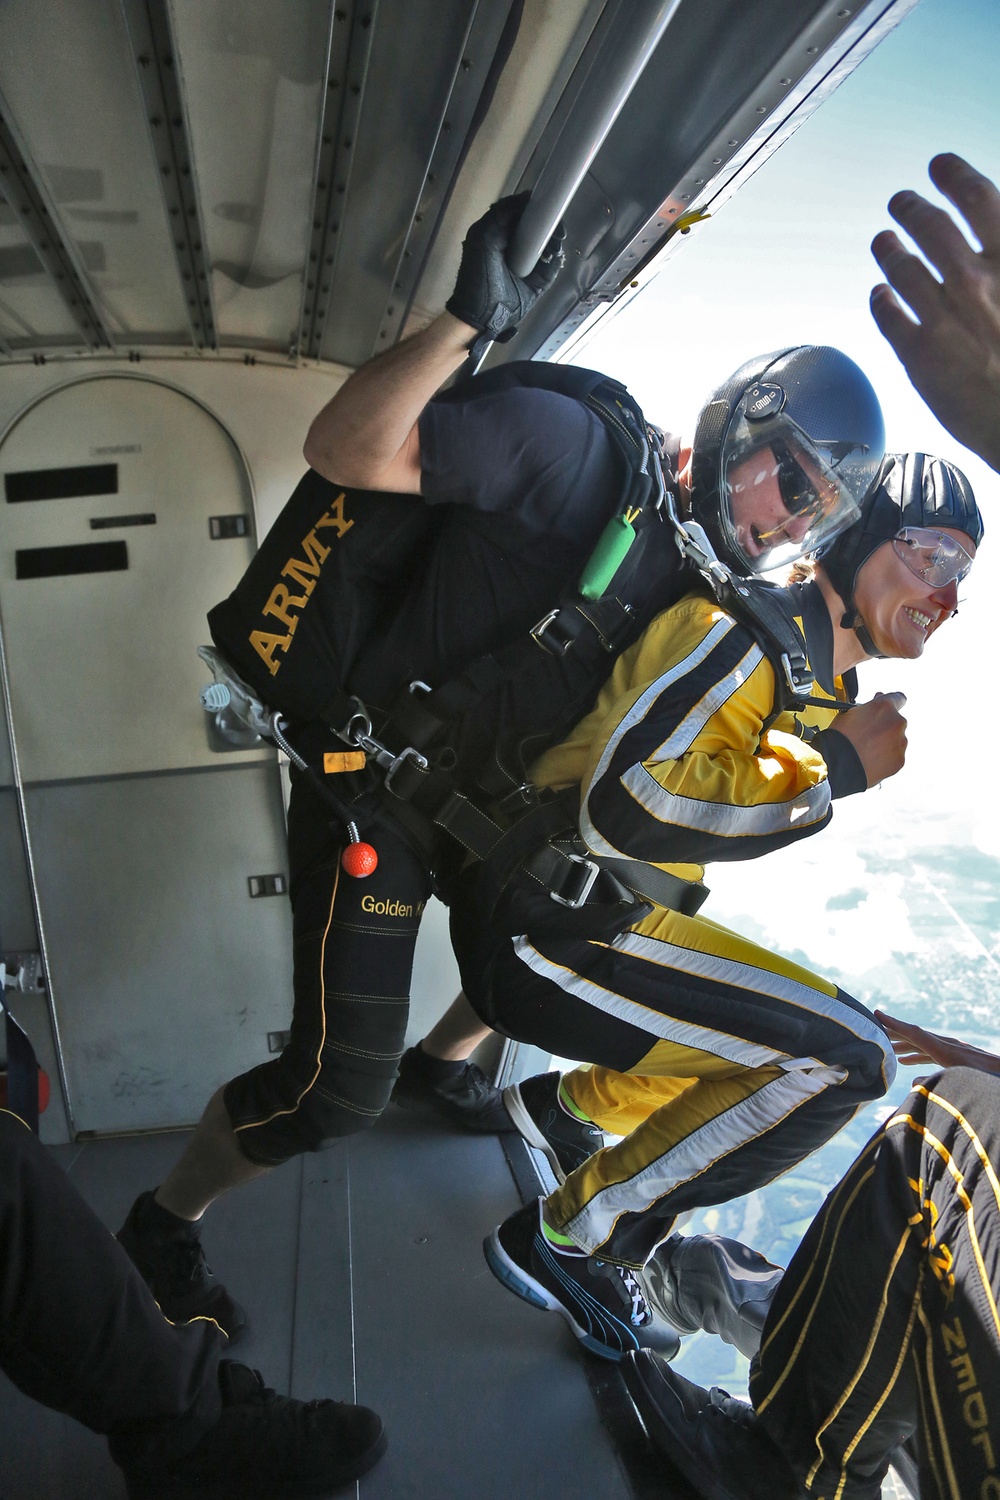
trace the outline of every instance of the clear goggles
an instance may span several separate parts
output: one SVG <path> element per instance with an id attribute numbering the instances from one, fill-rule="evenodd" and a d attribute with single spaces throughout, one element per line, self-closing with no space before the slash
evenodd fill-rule
<path id="1" fill-rule="evenodd" d="M 739 431 L 727 434 L 728 455 L 724 458 L 723 475 L 730 533 L 752 572 L 770 571 L 788 565 L 807 554 L 819 550 L 860 516 L 856 496 L 823 454 L 793 424 L 778 421 L 767 436 L 760 426 L 746 433 L 747 445 L 742 448 Z M 786 514 L 776 514 L 775 499 Z"/>
<path id="2" fill-rule="evenodd" d="M 904 527 L 892 541 L 894 551 L 912 573 L 931 588 L 941 589 L 953 582 L 958 583 L 967 576 L 975 559 L 953 536 L 924 527 Z"/>

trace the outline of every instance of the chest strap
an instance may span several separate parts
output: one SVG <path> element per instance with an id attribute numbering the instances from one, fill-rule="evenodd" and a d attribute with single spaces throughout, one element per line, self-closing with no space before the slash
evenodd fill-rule
<path id="1" fill-rule="evenodd" d="M 592 855 L 578 837 L 566 840 L 550 841 L 524 861 L 523 868 L 549 890 L 551 898 L 559 904 L 575 909 L 585 904 L 601 874 L 611 876 L 635 896 L 646 902 L 693 917 L 703 904 L 710 891 L 701 883 L 691 882 L 643 862 Z"/>

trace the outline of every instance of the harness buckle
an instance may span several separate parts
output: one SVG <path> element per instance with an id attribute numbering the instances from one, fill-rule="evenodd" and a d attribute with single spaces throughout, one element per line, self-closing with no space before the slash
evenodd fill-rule
<path id="1" fill-rule="evenodd" d="M 549 894 L 551 899 L 558 904 L 574 910 L 584 905 L 600 872 L 600 867 L 587 857 L 567 851 L 561 851 L 567 861 L 579 867 L 581 871 L 576 892 L 569 896 L 563 896 L 550 889 Z"/>
<path id="2" fill-rule="evenodd" d="M 419 771 L 426 771 L 428 767 L 428 760 L 412 746 L 408 746 L 391 760 L 385 771 L 384 787 L 386 791 L 398 797 L 403 795 L 394 791 L 392 783 L 397 774 L 409 764 Z"/>
<path id="3" fill-rule="evenodd" d="M 806 659 L 797 653 L 794 662 L 788 651 L 781 653 L 780 660 L 786 681 L 793 695 L 800 698 L 803 694 L 810 695 L 814 690 L 814 680 Z"/>
<path id="4" fill-rule="evenodd" d="M 557 607 L 548 613 L 531 628 L 530 635 L 541 648 L 558 658 L 564 656 L 572 644 L 574 637 L 566 631 L 560 636 L 551 629 L 561 612 L 561 608 Z"/>

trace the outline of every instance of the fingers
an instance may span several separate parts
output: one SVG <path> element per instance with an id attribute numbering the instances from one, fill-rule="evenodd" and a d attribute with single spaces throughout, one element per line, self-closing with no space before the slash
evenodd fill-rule
<path id="1" fill-rule="evenodd" d="M 566 236 L 566 229 L 564 223 L 560 222 L 547 243 L 535 267 L 524 280 L 526 284 L 531 290 L 540 292 L 548 288 L 555 280 L 565 263 L 565 253 L 563 247 Z"/>
<path id="2" fill-rule="evenodd" d="M 874 1013 L 876 1018 L 891 1037 L 907 1040 L 911 1043 L 918 1037 L 925 1034 L 921 1028 L 912 1023 L 908 1023 L 880 1010 L 876 1009 Z"/>
<path id="3" fill-rule="evenodd" d="M 972 229 L 986 253 L 992 255 L 1000 254 L 1000 192 L 992 181 L 979 172 L 962 158 L 952 153 L 944 153 L 934 157 L 929 166 L 929 174 L 936 187 L 952 202 Z"/>
<path id="4" fill-rule="evenodd" d="M 960 275 L 975 263 L 976 253 L 964 234 L 947 211 L 932 204 L 915 192 L 906 191 L 895 194 L 889 201 L 888 208 L 890 213 L 933 265 L 940 270 L 945 279 Z M 896 284 L 890 274 L 888 279 Z"/>
<path id="5" fill-rule="evenodd" d="M 893 1047 L 894 1053 L 898 1061 L 908 1066 L 913 1066 L 933 1063 L 935 1060 L 922 1050 L 907 1043 L 893 1041 Z"/>
<path id="6" fill-rule="evenodd" d="M 942 308 L 942 285 L 919 257 L 906 249 L 893 232 L 885 231 L 875 237 L 871 246 L 873 255 L 890 285 L 916 313 L 921 323 L 931 322 Z"/>
<path id="7" fill-rule="evenodd" d="M 870 307 L 873 318 L 879 330 L 904 364 L 913 359 L 919 348 L 921 328 L 905 311 L 889 286 L 881 284 L 873 288 L 870 297 Z"/>
<path id="8" fill-rule="evenodd" d="M 511 234 L 519 221 L 530 195 L 526 192 L 501 199 L 492 204 L 488 211 L 472 228 L 481 230 L 484 244 L 504 248 L 509 242 Z"/>

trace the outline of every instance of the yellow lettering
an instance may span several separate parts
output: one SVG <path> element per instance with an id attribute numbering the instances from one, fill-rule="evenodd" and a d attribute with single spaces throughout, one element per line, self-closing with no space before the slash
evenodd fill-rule
<path id="1" fill-rule="evenodd" d="M 332 526 L 336 528 L 338 539 L 342 537 L 354 524 L 353 519 L 347 520 L 344 513 L 345 494 L 342 490 L 333 503 L 328 513 L 319 519 L 315 529 Z"/>
<path id="2" fill-rule="evenodd" d="M 959 1392 L 969 1391 L 976 1387 L 977 1381 L 970 1356 L 966 1353 L 950 1360 L 951 1367 L 956 1370 L 957 1378 L 957 1388 Z"/>
<path id="3" fill-rule="evenodd" d="M 276 675 L 282 662 L 275 659 L 274 652 L 279 651 L 286 651 L 293 638 L 291 633 L 285 636 L 281 636 L 255 631 L 250 634 L 250 643 L 267 666 L 271 675 Z"/>
<path id="4" fill-rule="evenodd" d="M 315 531 L 311 531 L 302 541 L 302 547 L 306 555 L 306 561 L 295 558 L 289 559 L 282 571 L 282 576 L 293 579 L 307 594 L 311 593 L 319 574 L 321 566 L 331 551 L 316 539 Z"/>
<path id="5" fill-rule="evenodd" d="M 982 1483 L 979 1494 L 981 1500 L 1000 1500 L 1000 1480 L 995 1476 L 989 1475 Z"/>
<path id="6" fill-rule="evenodd" d="M 409 917 L 413 915 L 413 906 L 396 900 L 385 899 L 376 901 L 374 897 L 367 895 L 362 898 L 362 909 L 373 914 L 395 917 Z"/>
<path id="7" fill-rule="evenodd" d="M 968 1347 L 960 1319 L 956 1316 L 953 1329 L 946 1324 L 941 1324 L 941 1330 L 945 1354 L 950 1356 L 955 1349 L 963 1351 Z"/>
<path id="8" fill-rule="evenodd" d="M 988 1424 L 988 1418 L 983 1397 L 980 1391 L 976 1391 L 966 1397 L 963 1406 L 963 1415 L 967 1425 L 971 1428 L 978 1429 L 985 1428 Z"/>
<path id="9" fill-rule="evenodd" d="M 993 1470 L 996 1466 L 994 1452 L 989 1433 L 985 1431 L 977 1431 L 971 1439 L 973 1446 L 983 1447 L 984 1453 L 984 1461 L 987 1468 Z"/>
<path id="10" fill-rule="evenodd" d="M 308 601 L 309 594 L 294 595 L 284 585 L 277 585 L 272 592 L 262 612 L 265 615 L 272 615 L 288 627 L 293 634 L 298 621 L 287 613 L 289 609 L 303 609 Z"/>

